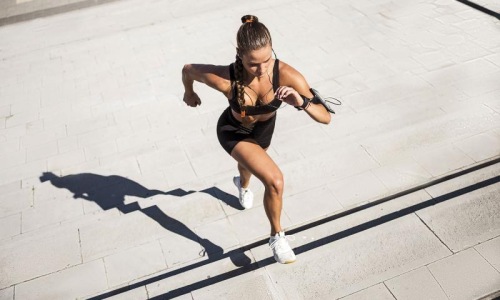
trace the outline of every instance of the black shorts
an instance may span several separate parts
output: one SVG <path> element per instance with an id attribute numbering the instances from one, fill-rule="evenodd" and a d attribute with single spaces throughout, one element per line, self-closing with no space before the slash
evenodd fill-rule
<path id="1" fill-rule="evenodd" d="M 233 115 L 230 106 L 221 115 L 217 124 L 217 133 L 218 139 L 221 145 L 226 151 L 230 155 L 237 143 L 246 139 L 253 139 L 264 149 L 268 148 L 270 145 L 275 126 L 276 119 L 276 115 L 265 121 L 255 123 L 253 127 L 251 128 L 244 127 Z"/>

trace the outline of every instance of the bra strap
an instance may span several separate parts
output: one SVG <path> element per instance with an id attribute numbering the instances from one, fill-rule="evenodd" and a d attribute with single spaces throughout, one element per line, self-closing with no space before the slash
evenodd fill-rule
<path id="1" fill-rule="evenodd" d="M 235 63 L 231 63 L 229 67 L 230 76 L 230 80 L 233 81 L 235 81 L 234 64 Z"/>
<path id="2" fill-rule="evenodd" d="M 273 71 L 273 88 L 275 92 L 279 87 L 280 86 L 279 81 L 279 61 L 280 60 L 276 59 L 274 64 Z"/>

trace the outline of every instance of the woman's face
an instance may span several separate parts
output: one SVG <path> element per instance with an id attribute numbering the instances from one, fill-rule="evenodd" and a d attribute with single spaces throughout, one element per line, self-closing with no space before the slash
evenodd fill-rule
<path id="1" fill-rule="evenodd" d="M 261 77 L 267 74 L 268 69 L 271 64 L 272 56 L 272 48 L 270 44 L 266 46 L 259 49 L 250 51 L 242 55 L 241 57 L 243 65 L 247 72 L 252 75 L 257 77 Z"/>

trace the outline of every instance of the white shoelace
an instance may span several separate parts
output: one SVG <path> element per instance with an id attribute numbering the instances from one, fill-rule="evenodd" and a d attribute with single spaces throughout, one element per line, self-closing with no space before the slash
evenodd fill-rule
<path id="1" fill-rule="evenodd" d="M 273 242 L 270 245 L 271 249 L 275 249 L 278 253 L 286 252 L 291 250 L 291 248 L 287 242 L 286 244 L 287 239 L 289 241 L 293 241 L 295 240 L 295 236 L 291 235 L 287 235 L 283 236 L 278 236 L 278 238 L 275 238 Z"/>
<path id="2" fill-rule="evenodd" d="M 241 198 L 244 199 L 244 198 L 249 191 L 249 190 L 248 188 L 244 189 L 246 188 L 240 188 L 241 190 Z"/>

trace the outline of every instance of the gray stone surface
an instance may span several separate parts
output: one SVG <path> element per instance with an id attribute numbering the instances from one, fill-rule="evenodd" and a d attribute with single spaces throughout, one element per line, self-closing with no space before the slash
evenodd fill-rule
<path id="1" fill-rule="evenodd" d="M 87 296 L 106 289 L 108 286 L 106 278 L 106 271 L 102 260 L 96 260 L 91 262 L 79 265 L 54 273 L 22 283 L 16 286 L 15 294 L 17 299 L 74 299 L 78 297 Z"/>
<path id="2" fill-rule="evenodd" d="M 423 299 L 444 300 L 449 299 L 439 284 L 430 272 L 426 266 L 420 268 L 401 275 L 386 281 L 385 284 L 394 296 L 399 300 L 416 300 Z"/>
<path id="3" fill-rule="evenodd" d="M 155 274 L 163 276 L 162 279 L 146 285 L 149 297 L 161 296 L 165 298 L 173 297 L 173 295 L 167 293 L 176 292 L 181 288 L 194 284 L 203 284 L 211 277 L 233 271 L 238 268 L 231 262 L 230 258 L 227 258 L 203 265 L 196 268 L 195 271 L 187 272 L 183 272 L 175 276 L 167 276 L 171 273 L 183 268 L 187 267 L 191 264 L 206 262 L 206 258 L 201 258 L 184 265 L 179 265 L 162 272 L 161 274 Z M 251 254 L 247 250 L 244 254 L 251 259 Z M 185 293 L 178 296 L 186 297 L 189 293 Z M 251 262 L 255 262 L 252 259 Z"/>
<path id="4" fill-rule="evenodd" d="M 105 257 L 104 261 L 108 283 L 109 287 L 114 287 L 134 280 L 134 279 L 155 273 L 164 269 L 167 267 L 159 241 L 156 241 L 143 245 L 118 253 Z"/>
<path id="5" fill-rule="evenodd" d="M 0 290 L 0 299 L 5 300 L 13 300 L 14 298 L 14 287 L 11 287 L 7 288 Z"/>
<path id="6" fill-rule="evenodd" d="M 4 217 L 0 219 L 0 240 L 12 237 L 21 233 L 21 214 L 15 214 L 10 216 Z"/>
<path id="7" fill-rule="evenodd" d="M 431 196 L 434 197 L 438 197 L 445 194 L 458 190 L 469 187 L 482 182 L 486 180 L 494 178 L 500 175 L 500 164 L 497 163 L 492 165 L 470 173 L 466 176 L 462 176 L 443 182 L 439 184 L 428 187 L 424 190 Z"/>
<path id="8" fill-rule="evenodd" d="M 464 153 L 458 149 L 452 146 L 446 145 L 446 146 L 416 154 L 416 160 L 430 173 L 434 176 L 438 176 L 443 175 L 457 169 L 461 166 L 469 165 L 475 162 Z"/>
<path id="9" fill-rule="evenodd" d="M 344 208 L 351 207 L 364 201 L 375 200 L 375 197 L 380 198 L 389 194 L 388 190 L 380 180 L 370 171 L 330 183 L 330 188 Z"/>
<path id="10" fill-rule="evenodd" d="M 372 299 L 389 300 L 393 300 L 395 299 L 393 295 L 392 295 L 384 284 L 378 284 L 376 285 L 368 288 L 345 297 L 344 297 L 340 299 L 347 300 L 367 300 Z"/>
<path id="11" fill-rule="evenodd" d="M 81 257 L 78 232 L 74 230 L 61 229 L 57 228 L 50 231 L 37 233 L 36 235 L 19 235 L 8 242 L 3 242 L 0 246 L 0 289 L 41 276 L 61 270 L 81 263 Z"/>
<path id="12" fill-rule="evenodd" d="M 242 244 L 247 244 L 253 241 L 264 238 L 269 237 L 270 231 L 269 221 L 267 219 L 263 206 L 259 206 L 248 210 L 242 211 L 241 213 L 229 216 L 228 219 L 233 229 L 237 234 L 238 241 Z M 290 227 L 291 223 L 287 215 L 283 213 L 281 215 L 281 224 L 283 228 Z"/>
<path id="13" fill-rule="evenodd" d="M 464 138 L 478 131 L 482 132 L 493 128 L 498 127 L 498 118 L 490 109 L 481 107 L 477 107 L 464 110 L 456 110 L 433 118 L 427 123 L 418 123 L 406 126 L 402 129 L 384 133 L 385 136 L 373 137 L 366 142 L 366 149 L 380 164 L 385 164 L 399 158 L 409 159 L 414 158 L 420 164 L 427 167 L 433 176 L 438 176 L 448 172 L 457 167 L 454 162 L 447 157 L 441 155 L 438 149 L 441 148 L 445 153 L 449 153 L 464 163 L 469 164 L 473 161 L 463 153 L 459 152 L 446 144 L 454 141 L 459 138 Z M 463 123 L 467 124 L 467 126 L 457 126 L 457 123 Z M 443 162 L 439 161 L 444 158 Z M 436 161 L 436 165 L 432 164 Z"/>
<path id="14" fill-rule="evenodd" d="M 420 185 L 426 182 L 432 177 L 424 168 L 414 161 L 400 160 L 402 161 L 396 161 L 388 165 L 371 170 L 384 185 L 391 191 L 403 190 L 403 187 L 414 186 Z"/>
<path id="15" fill-rule="evenodd" d="M 500 153 L 500 137 L 494 135 L 494 134 L 487 132 L 463 140 L 455 143 L 456 146 L 473 159 L 477 162 L 496 156 Z"/>
<path id="16" fill-rule="evenodd" d="M 475 248 L 496 270 L 500 272 L 500 237 L 499 239 L 498 237 L 493 239 L 475 246 Z"/>
<path id="17" fill-rule="evenodd" d="M 211 223 L 205 224 L 195 228 L 196 234 L 201 238 L 210 240 L 211 242 L 225 249 L 230 249 L 240 245 L 237 236 L 238 236 L 238 232 L 234 230 L 233 226 L 231 224 L 228 219 L 224 218 Z"/>
<path id="18" fill-rule="evenodd" d="M 310 190 L 285 198 L 283 206 L 283 211 L 290 219 L 293 224 L 298 224 L 305 223 L 309 221 L 321 218 L 340 210 L 343 208 L 335 196 L 335 192 L 332 192 L 332 188 L 327 188 L 323 187 Z M 319 207 L 323 208 L 320 210 L 316 209 Z"/>
<path id="19" fill-rule="evenodd" d="M 188 262 L 192 262 L 197 259 L 200 259 L 201 255 L 200 254 L 203 249 L 201 245 L 195 240 L 189 239 L 184 236 L 170 232 L 164 235 L 167 236 L 159 240 L 162 248 L 167 266 L 170 267 L 176 266 Z"/>
<path id="20" fill-rule="evenodd" d="M 264 299 L 268 300 L 275 299 L 283 299 L 272 282 L 272 278 L 263 270 L 260 270 L 242 275 L 234 279 L 229 280 L 217 285 L 211 286 L 192 292 L 192 298 L 195 299 L 235 299 L 233 300 L 242 299 Z"/>
<path id="21" fill-rule="evenodd" d="M 128 291 L 108 298 L 106 299 L 119 300 L 126 300 L 143 299 L 147 299 L 148 297 L 147 291 L 145 287 L 140 287 L 142 288 L 133 289 L 132 291 Z"/>
<path id="22" fill-rule="evenodd" d="M 286 297 L 298 298 L 310 298 L 317 297 L 324 298 L 345 296 L 388 279 L 396 275 L 413 269 L 418 266 L 431 262 L 449 255 L 449 251 L 441 243 L 415 216 L 411 215 L 369 229 L 361 234 L 355 234 L 314 249 L 298 256 L 298 261 L 288 266 L 276 264 L 265 267 L 276 282 L 284 291 Z M 329 226 L 332 235 L 344 226 L 332 222 Z M 325 236 L 309 233 L 313 239 L 311 242 Z M 262 251 L 268 255 L 270 250 L 266 249 L 266 252 Z M 262 256 L 256 255 L 257 260 Z"/>
<path id="23" fill-rule="evenodd" d="M 497 183 L 478 190 L 470 192 L 454 198 L 450 201 L 444 202 L 417 212 L 419 216 L 431 229 L 452 251 L 457 252 L 497 236 L 500 234 L 500 219 L 496 216 L 500 215 L 499 190 L 500 183 Z M 474 181 L 468 183 L 464 182 L 465 178 L 460 178 L 458 183 L 448 182 L 428 189 L 433 197 L 438 197 L 454 191 L 458 184 L 463 185 L 473 185 Z"/>
<path id="24" fill-rule="evenodd" d="M 119 252 L 132 247 L 156 240 L 166 235 L 166 230 L 155 221 L 138 211 L 121 216 L 120 218 L 105 219 L 99 222 L 89 224 L 80 228 L 81 250 L 84 263 L 90 261 L 115 253 Z"/>
<path id="25" fill-rule="evenodd" d="M 183 105 L 180 71 L 185 63 L 228 64 L 234 60 L 235 35 L 241 14 L 255 14 L 270 28 L 277 56 L 301 72 L 323 95 L 342 99 L 329 126 L 314 123 L 307 115 L 288 106 L 280 108 L 272 145 L 268 151 L 285 175 L 283 227 L 289 229 L 398 192 L 499 156 L 500 43 L 497 20 L 460 2 L 447 0 L 391 1 L 267 1 L 238 2 L 217 0 L 197 1 L 18 0 L 0 3 L 0 23 L 17 22 L 0 28 L 0 169 L 0 289 L 9 295 L 20 286 L 55 280 L 65 273 L 59 292 L 69 287 L 94 263 L 110 266 L 105 280 L 116 287 L 208 260 L 215 251 L 227 251 L 268 236 L 269 228 L 262 205 L 263 185 L 252 179 L 256 207 L 244 212 L 238 205 L 232 180 L 237 165 L 219 146 L 215 132 L 216 121 L 228 103 L 220 93 L 200 84 L 194 84 L 204 104 L 194 110 Z M 400 218 L 299 254 L 296 266 L 272 265 L 181 295 L 179 299 L 237 294 L 253 286 L 266 297 L 268 291 L 280 299 L 314 292 L 328 298 L 327 287 L 338 287 L 340 297 L 387 283 L 450 254 L 439 239 L 456 251 L 472 246 L 493 266 L 498 266 L 495 252 L 498 236 L 494 185 L 420 211 L 409 213 Z M 295 248 L 396 212 L 457 189 L 499 175 L 497 166 L 375 207 L 296 234 Z M 229 258 L 142 286 L 117 298 L 148 298 L 236 269 Z M 120 187 L 98 191 L 100 203 L 89 186 L 82 190 L 89 198 L 39 180 L 44 171 L 60 176 L 90 174 L 99 175 L 98 186 L 110 176 L 124 177 Z M 96 281 L 70 295 L 79 298 L 114 290 Z M 267 259 L 271 253 L 266 244 L 247 252 L 250 258 Z M 147 197 L 134 192 L 139 186 L 169 193 Z M 295 295 L 289 292 L 312 278 L 319 280 Z M 474 1 L 494 10 L 499 6 L 483 0 Z M 212 252 L 201 258 L 203 246 Z M 25 21 L 9 17 L 21 13 Z"/>
<path id="26" fill-rule="evenodd" d="M 450 299 L 476 299 L 480 297 L 485 296 L 498 289 L 500 285 L 500 273 L 491 266 L 475 249 L 472 248 L 436 262 L 429 265 L 428 268 Z"/>
<path id="27" fill-rule="evenodd" d="M 13 214 L 18 213 L 31 207 L 33 203 L 33 192 L 28 189 L 19 189 L 19 190 L 2 195 L 0 199 L 0 216 L 8 216 Z"/>
<path id="28" fill-rule="evenodd" d="M 37 203 L 30 209 L 24 210 L 22 213 L 22 224 L 23 232 L 29 231 L 52 224 L 71 219 L 84 215 L 83 207 L 83 203 L 72 198 L 61 197 L 54 200 Z"/>
<path id="29" fill-rule="evenodd" d="M 201 192 L 196 192 L 191 194 L 173 199 L 169 201 L 163 201 L 159 206 L 159 207 L 163 213 L 181 222 L 187 226 L 192 228 L 218 220 L 225 217 L 225 215 L 219 203 L 220 201 L 209 194 Z M 197 189 L 192 189 L 195 191 L 200 191 Z"/>

